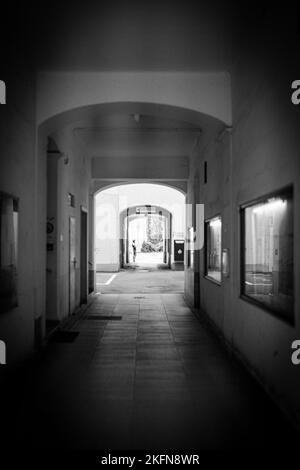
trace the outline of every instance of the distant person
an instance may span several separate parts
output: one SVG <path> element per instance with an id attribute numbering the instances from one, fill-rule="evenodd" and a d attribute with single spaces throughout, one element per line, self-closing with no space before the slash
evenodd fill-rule
<path id="1" fill-rule="evenodd" d="M 133 258 L 133 262 L 135 262 L 136 258 L 136 249 L 137 251 L 135 240 L 132 241 Z"/>

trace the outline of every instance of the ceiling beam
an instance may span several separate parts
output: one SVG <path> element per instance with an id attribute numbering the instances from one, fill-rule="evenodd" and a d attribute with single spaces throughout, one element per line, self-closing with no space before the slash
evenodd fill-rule
<path id="1" fill-rule="evenodd" d="M 148 179 L 157 180 L 161 179 L 176 180 L 187 180 L 189 176 L 189 157 L 157 157 L 151 158 L 129 157 L 116 157 L 112 158 L 108 157 L 93 157 L 91 164 L 91 178 L 116 180 L 129 179 Z"/>

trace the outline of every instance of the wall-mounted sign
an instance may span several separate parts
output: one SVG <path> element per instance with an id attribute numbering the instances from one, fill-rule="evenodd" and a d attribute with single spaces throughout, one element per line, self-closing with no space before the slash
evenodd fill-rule
<path id="1" fill-rule="evenodd" d="M 47 234 L 51 234 L 54 230 L 54 226 L 52 222 L 47 222 Z"/>
<path id="2" fill-rule="evenodd" d="M 184 240 L 174 240 L 174 261 L 177 262 L 183 262 L 184 260 Z"/>
<path id="3" fill-rule="evenodd" d="M 70 207 L 74 207 L 75 209 L 75 197 L 72 193 L 68 193 L 67 197 L 68 203 L 68 204 Z"/>
<path id="4" fill-rule="evenodd" d="M 223 249 L 222 252 L 222 273 L 223 277 L 229 277 L 230 272 L 229 271 L 229 250 L 227 249 Z"/>
<path id="5" fill-rule="evenodd" d="M 54 217 L 52 217 L 47 219 L 46 232 L 47 230 L 47 251 L 54 251 L 54 235 L 55 228 Z"/>
<path id="6" fill-rule="evenodd" d="M 141 206 L 136 208 L 136 214 L 155 214 L 156 212 L 156 207 L 150 206 L 146 205 L 148 206 Z"/>

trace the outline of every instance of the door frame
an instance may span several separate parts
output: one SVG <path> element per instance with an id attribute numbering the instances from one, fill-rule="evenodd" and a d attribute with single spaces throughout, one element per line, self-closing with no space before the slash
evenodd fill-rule
<path id="1" fill-rule="evenodd" d="M 76 217 L 70 214 L 69 219 L 69 257 L 68 255 L 69 266 L 69 315 L 71 315 L 74 313 L 76 306 L 76 266 L 77 262 L 76 255 Z M 74 221 L 75 239 L 75 256 L 73 257 L 73 261 L 71 261 L 71 228 L 72 221 Z M 74 264 L 74 297 L 75 295 L 74 304 L 74 308 L 72 308 L 71 293 L 71 262 Z"/>
<path id="2" fill-rule="evenodd" d="M 86 207 L 80 205 L 80 304 L 86 304 L 88 297 L 88 211 Z"/>

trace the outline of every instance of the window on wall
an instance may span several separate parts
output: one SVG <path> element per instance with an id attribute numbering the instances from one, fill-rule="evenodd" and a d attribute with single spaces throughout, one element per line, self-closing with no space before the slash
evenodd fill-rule
<path id="1" fill-rule="evenodd" d="M 17 267 L 18 245 L 18 200 L 11 196 L 0 192 L 0 313 L 8 311 L 17 305 Z"/>
<path id="2" fill-rule="evenodd" d="M 293 318 L 294 291 L 293 284 L 293 197 L 292 188 L 242 207 L 241 213 L 242 217 L 242 295 L 292 322 Z"/>
<path id="3" fill-rule="evenodd" d="M 210 278 L 217 282 L 221 283 L 221 238 L 222 224 L 221 217 L 217 216 L 205 222 L 205 237 L 206 241 L 205 246 L 205 275 Z"/>

